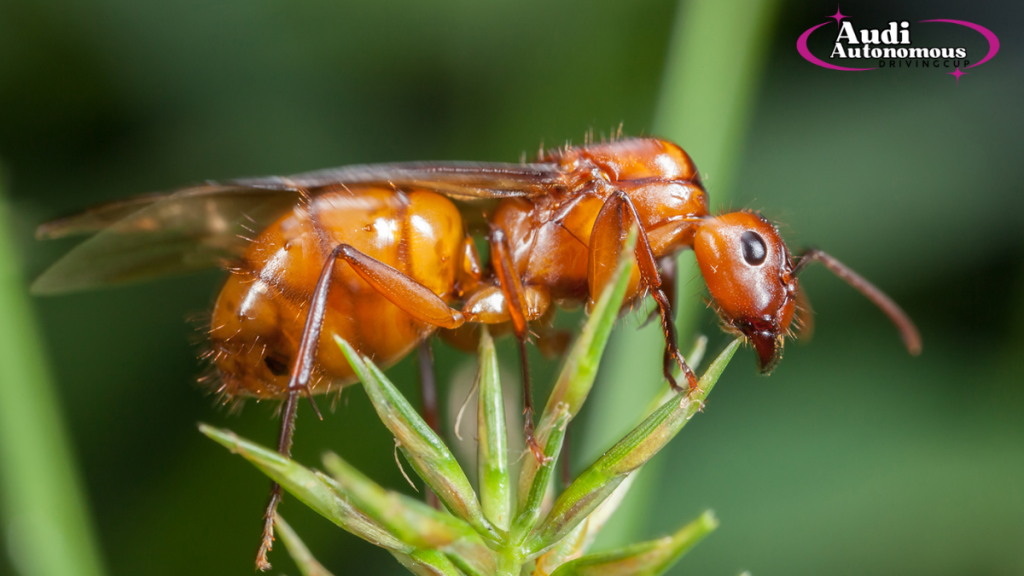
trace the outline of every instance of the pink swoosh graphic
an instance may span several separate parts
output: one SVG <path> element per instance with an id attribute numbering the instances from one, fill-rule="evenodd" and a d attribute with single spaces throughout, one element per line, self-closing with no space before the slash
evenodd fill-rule
<path id="1" fill-rule="evenodd" d="M 834 70 L 849 71 L 863 71 L 872 70 L 876 68 L 853 68 L 836 66 L 819 59 L 810 52 L 807 45 L 808 39 L 813 32 L 820 27 L 830 23 L 831 22 L 825 22 L 807 30 L 798 38 L 797 47 L 799 54 L 808 61 L 818 66 Z M 998 47 L 998 39 L 995 46 Z"/>
<path id="2" fill-rule="evenodd" d="M 933 20 L 924 20 L 920 22 L 941 22 L 957 24 L 973 29 L 983 35 L 989 44 L 989 50 L 985 57 L 980 61 L 966 68 L 969 68 L 981 65 L 994 57 L 999 50 L 1000 46 L 1000 42 L 996 35 L 986 28 L 977 24 L 965 21 L 946 19 L 935 19 Z"/>

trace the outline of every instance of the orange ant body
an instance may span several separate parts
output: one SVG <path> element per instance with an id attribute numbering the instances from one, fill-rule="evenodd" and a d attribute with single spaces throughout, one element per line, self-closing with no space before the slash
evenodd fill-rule
<path id="1" fill-rule="evenodd" d="M 437 330 L 451 331 L 468 323 L 511 324 L 522 354 L 527 441 L 537 459 L 546 458 L 532 436 L 532 408 L 525 349 L 531 323 L 546 316 L 552 304 L 585 303 L 597 297 L 610 280 L 628 229 L 636 224 L 639 234 L 627 299 L 653 295 L 665 335 L 663 376 L 679 391 L 672 373 L 677 365 L 692 389 L 698 381 L 678 350 L 671 312 L 675 281 L 670 259 L 682 249 L 692 248 L 718 313 L 727 329 L 741 333 L 753 344 L 761 372 L 769 372 L 778 360 L 801 298 L 796 275 L 810 262 L 821 262 L 880 307 L 895 323 L 912 355 L 920 351 L 920 337 L 906 314 L 878 289 L 822 251 L 811 251 L 795 262 L 774 226 L 750 212 L 709 215 L 707 194 L 692 160 L 679 146 L 664 140 L 642 137 L 554 150 L 528 164 L 412 163 L 344 167 L 286 177 L 258 178 L 208 184 L 104 206 L 40 227 L 42 238 L 97 231 L 40 277 L 32 288 L 38 293 L 56 293 L 234 262 L 213 310 L 211 357 L 221 376 L 220 392 L 227 396 L 285 400 L 278 451 L 289 455 L 298 396 L 323 393 L 356 379 L 333 339 L 338 335 L 383 366 L 394 364 Z M 274 484 L 256 565 L 265 570 L 273 537 L 272 521 L 282 490 Z M 490 263 L 482 266 L 463 217 L 488 234 Z M 235 226 L 243 213 L 257 227 L 255 238 L 240 238 Z M 451 200 L 467 202 L 461 212 Z"/>

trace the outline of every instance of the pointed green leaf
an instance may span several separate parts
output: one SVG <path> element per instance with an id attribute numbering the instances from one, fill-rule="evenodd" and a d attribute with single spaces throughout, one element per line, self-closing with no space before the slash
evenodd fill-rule
<path id="1" fill-rule="evenodd" d="M 285 545 L 290 555 L 303 576 L 333 576 L 333 574 L 321 565 L 312 555 L 300 538 L 278 513 L 275 517 L 276 531 Z"/>
<path id="2" fill-rule="evenodd" d="M 467 524 L 457 518 L 434 509 L 418 500 L 380 486 L 335 454 L 328 453 L 323 456 L 324 467 L 336 483 L 333 487 L 340 491 L 340 495 L 348 498 L 376 522 L 385 527 L 403 541 L 417 548 L 435 549 L 448 545 L 458 539 L 478 536 Z"/>
<path id="3" fill-rule="evenodd" d="M 456 516 L 464 520 L 485 537 L 493 541 L 498 538 L 498 533 L 484 516 L 475 492 L 461 467 L 446 445 L 434 432 L 407 400 L 376 366 L 370 359 L 361 355 L 344 340 L 335 336 L 336 341 L 361 381 L 380 418 L 399 443 L 399 448 L 421 478 L 431 487 L 448 509 Z"/>
<path id="4" fill-rule="evenodd" d="M 549 574 L 562 564 L 583 555 L 592 545 L 600 531 L 621 504 L 642 468 L 628 475 L 626 479 L 587 518 L 550 550 L 538 558 L 538 566 L 543 568 L 545 574 Z M 685 357 L 693 370 L 698 369 L 705 353 L 708 339 L 702 335 L 697 338 L 692 350 Z M 656 409 L 667 401 L 675 393 L 666 382 L 665 392 L 656 399 L 645 412 L 643 418 L 647 417 Z"/>
<path id="5" fill-rule="evenodd" d="M 418 576 L 464 576 L 443 553 L 431 550 L 418 550 L 410 554 L 404 554 L 392 551 L 392 555 L 406 568 Z"/>
<path id="6" fill-rule="evenodd" d="M 584 544 L 588 524 L 597 512 L 596 510 L 587 520 L 581 523 L 563 538 L 556 545 L 536 559 L 535 574 L 551 574 L 560 566 L 583 555 L 584 551 Z"/>
<path id="7" fill-rule="evenodd" d="M 609 520 L 627 495 L 636 478 L 637 471 L 628 475 L 609 496 L 587 518 L 581 525 L 585 527 L 585 529 L 581 543 L 581 554 L 586 552 L 594 542 L 599 532 Z"/>
<path id="8" fill-rule="evenodd" d="M 478 376 L 479 382 L 478 415 L 478 469 L 481 503 L 485 515 L 494 525 L 503 530 L 508 530 L 510 521 L 510 482 L 507 460 L 507 447 L 506 428 L 503 399 L 497 359 L 493 341 L 485 326 L 481 331 L 481 338 L 479 350 L 480 371 Z"/>
<path id="9" fill-rule="evenodd" d="M 531 555 L 544 552 L 572 530 L 606 499 L 629 474 L 644 464 L 671 440 L 700 408 L 739 346 L 741 339 L 735 339 L 715 360 L 700 380 L 698 389 L 691 394 L 677 395 L 666 402 L 576 479 L 557 499 L 548 516 L 530 537 L 527 547 Z"/>
<path id="10" fill-rule="evenodd" d="M 627 476 L 625 480 L 619 485 L 605 501 L 600 504 L 581 526 L 585 528 L 580 544 L 579 556 L 587 551 L 596 539 L 600 531 L 625 498 L 637 477 L 644 467 L 641 467 Z M 693 347 L 685 357 L 693 370 L 698 370 L 706 349 L 708 340 L 706 336 L 701 335 L 697 339 Z M 643 416 L 644 420 L 659 407 L 676 394 L 666 382 L 664 392 L 650 404 Z M 675 376 L 679 380 L 680 376 L 678 370 Z"/>
<path id="11" fill-rule="evenodd" d="M 553 471 L 557 465 L 561 447 L 563 442 L 570 416 L 566 405 L 562 404 L 555 411 L 554 425 L 548 433 L 547 444 L 543 447 L 548 459 L 539 469 L 536 474 L 530 490 L 523 503 L 522 510 L 516 518 L 511 529 L 511 541 L 517 546 L 521 544 L 539 519 L 541 506 L 552 477 Z"/>
<path id="12" fill-rule="evenodd" d="M 624 498 L 636 477 L 635 472 L 627 477 L 592 513 L 549 550 L 540 556 L 537 560 L 538 567 L 542 568 L 544 574 L 551 574 L 558 567 L 565 563 L 582 556 L 594 542 L 598 533 L 612 515 Z"/>
<path id="13" fill-rule="evenodd" d="M 713 514 L 709 511 L 671 536 L 622 548 L 608 552 L 584 556 L 561 566 L 552 576 L 657 576 L 664 573 L 684 554 L 719 525 Z"/>
<path id="14" fill-rule="evenodd" d="M 276 452 L 241 438 L 232 432 L 215 428 L 204 424 L 199 426 L 202 433 L 243 457 L 297 498 L 315 511 L 347 531 L 376 545 L 401 552 L 412 552 L 412 547 L 400 540 L 342 497 L 315 473 Z"/>
<path id="15" fill-rule="evenodd" d="M 419 550 L 437 550 L 443 552 L 462 570 L 472 575 L 485 575 L 494 572 L 495 557 L 478 533 L 463 521 L 449 514 L 434 509 L 422 502 L 399 493 L 385 489 L 368 478 L 335 454 L 329 453 L 324 456 L 324 465 L 343 494 L 375 521 L 405 542 Z"/>
<path id="16" fill-rule="evenodd" d="M 563 406 L 571 420 L 579 411 L 592 388 L 605 347 L 622 305 L 630 277 L 629 271 L 634 263 L 633 251 L 638 236 L 635 226 L 630 232 L 613 276 L 613 280 L 600 296 L 592 309 L 580 335 L 574 343 L 550 395 L 536 427 L 535 435 L 540 446 L 546 446 L 551 432 L 555 427 Z M 520 511 L 522 510 L 528 495 L 532 488 L 539 464 L 536 459 L 528 456 L 521 466 L 517 491 Z"/>

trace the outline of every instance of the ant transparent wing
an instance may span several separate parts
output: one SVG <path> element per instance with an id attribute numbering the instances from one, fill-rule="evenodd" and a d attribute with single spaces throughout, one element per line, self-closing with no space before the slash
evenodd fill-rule
<path id="1" fill-rule="evenodd" d="M 314 195 L 321 189 L 332 189 L 349 185 L 379 185 L 402 189 L 417 189 L 433 191 L 460 200 L 498 199 L 512 197 L 527 197 L 542 194 L 561 183 L 562 173 L 554 163 L 519 164 L 436 162 L 412 162 L 350 166 L 321 170 L 285 177 L 271 177 L 234 180 L 229 184 L 268 189 L 303 189 Z"/>
<path id="2" fill-rule="evenodd" d="M 37 232 L 39 238 L 57 238 L 79 234 L 95 234 L 74 248 L 40 276 L 32 286 L 32 292 L 38 294 L 57 294 L 131 282 L 218 266 L 235 259 L 243 253 L 252 237 L 299 202 L 302 193 L 294 190 L 256 188 L 210 183 L 162 195 L 151 195 L 103 205 L 74 216 L 42 225 Z"/>
<path id="3" fill-rule="evenodd" d="M 42 225 L 37 232 L 39 238 L 57 238 L 79 234 L 96 234 L 70 251 L 34 282 L 32 292 L 39 294 L 56 294 L 143 280 L 165 275 L 178 274 L 215 266 L 237 259 L 246 249 L 249 239 L 298 203 L 304 195 L 312 196 L 353 186 L 381 185 L 399 189 L 417 189 L 434 191 L 459 200 L 480 200 L 539 195 L 561 183 L 561 172 L 552 164 L 401 163 L 340 167 L 284 177 L 276 176 L 209 183 L 163 195 L 150 195 L 104 205 L 85 211 L 81 214 Z"/>
<path id="4" fill-rule="evenodd" d="M 153 193 L 107 203 L 91 207 L 81 213 L 42 224 L 36 229 L 36 240 L 58 239 L 73 236 L 94 234 L 146 207 L 168 196 L 163 193 Z"/>

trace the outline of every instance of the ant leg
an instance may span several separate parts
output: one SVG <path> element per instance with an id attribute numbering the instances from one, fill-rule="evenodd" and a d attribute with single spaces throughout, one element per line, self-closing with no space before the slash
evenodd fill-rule
<path id="1" fill-rule="evenodd" d="M 680 392 L 684 390 L 676 382 L 671 370 L 674 364 L 678 366 L 688 382 L 691 391 L 697 388 L 699 382 L 679 351 L 670 300 L 662 290 L 662 282 L 654 254 L 635 208 L 627 195 L 621 191 L 617 191 L 608 198 L 597 217 L 591 237 L 588 264 L 588 280 L 591 299 L 595 299 L 610 282 L 630 225 L 636 224 L 638 228 L 638 240 L 634 251 L 641 280 L 657 303 L 665 339 L 665 348 L 663 360 L 663 375 L 675 391 Z"/>
<path id="2" fill-rule="evenodd" d="M 318 280 L 303 331 L 295 362 L 292 368 L 287 389 L 288 394 L 284 407 L 278 445 L 278 452 L 286 457 L 290 455 L 297 412 L 298 395 L 301 390 L 307 391 L 311 402 L 313 402 L 309 382 L 314 366 L 315 354 L 326 310 L 327 298 L 336 259 L 333 252 L 324 267 Z M 271 486 L 271 495 L 264 514 L 264 523 L 261 541 L 257 554 L 256 567 L 264 572 L 272 567 L 266 556 L 272 548 L 274 539 L 274 532 L 273 528 L 276 509 L 283 496 L 282 487 L 274 481 Z"/>
<path id="3" fill-rule="evenodd" d="M 538 462 L 543 463 L 551 459 L 546 456 L 542 448 L 537 441 L 534 433 L 535 427 L 533 420 L 533 409 L 531 383 L 529 372 L 528 359 L 525 338 L 521 338 L 517 337 L 520 354 L 522 371 L 524 414 L 524 433 L 526 442 L 529 448 Z"/>
<path id="4" fill-rule="evenodd" d="M 669 306 L 672 310 L 676 309 L 678 294 L 678 279 L 679 273 L 677 255 L 669 255 L 658 259 L 658 268 L 660 272 L 661 284 L 668 299 Z"/>
<path id="5" fill-rule="evenodd" d="M 679 274 L 677 257 L 674 255 L 667 255 L 657 260 L 663 291 L 666 295 L 668 300 L 670 309 L 675 310 L 677 301 L 678 291 L 678 274 Z M 645 326 L 658 316 L 657 310 L 652 310 L 648 317 L 641 326 Z"/>
<path id="6" fill-rule="evenodd" d="M 698 387 L 698 381 L 695 375 L 682 356 L 678 348 L 677 333 L 675 328 L 671 305 L 663 291 L 659 289 L 652 289 L 651 293 L 657 303 L 665 338 L 665 347 L 663 355 L 663 375 L 676 392 L 684 391 L 676 382 L 672 372 L 677 363 L 688 382 L 690 392 Z"/>
<path id="7" fill-rule="evenodd" d="M 490 234 L 491 262 L 508 306 L 508 310 L 519 347 L 522 371 L 524 414 L 524 432 L 527 445 L 538 462 L 546 462 L 548 458 L 534 436 L 533 408 L 530 378 L 526 345 L 528 339 L 527 328 L 527 311 L 528 307 L 523 286 L 516 270 L 507 236 L 501 228 L 493 227 Z"/>
<path id="8" fill-rule="evenodd" d="M 421 401 L 422 406 L 421 410 L 424 420 L 435 433 L 440 434 L 437 400 L 436 380 L 434 370 L 430 341 L 425 338 L 418 346 L 418 360 L 420 375 Z M 441 507 L 438 497 L 428 486 L 426 492 L 426 500 L 429 505 L 437 510 Z"/>
<path id="9" fill-rule="evenodd" d="M 471 236 L 467 235 L 462 242 L 460 250 L 462 254 L 460 264 L 456 271 L 456 292 L 460 296 L 475 290 L 480 286 L 483 274 L 479 255 Z"/>
<path id="10" fill-rule="evenodd" d="M 278 483 L 272 482 L 268 503 L 265 509 L 263 526 L 260 545 L 257 553 L 256 568 L 264 572 L 272 567 L 266 556 L 272 548 L 274 539 L 274 519 L 277 507 L 283 496 L 282 488 Z M 282 417 L 282 425 L 279 437 L 278 452 L 287 456 L 290 452 L 290 447 L 294 426 L 298 396 L 298 392 L 290 392 L 285 402 L 284 413 Z"/>
<path id="11" fill-rule="evenodd" d="M 561 452 L 561 478 L 562 490 L 564 490 L 570 485 L 572 478 L 571 474 L 570 447 L 570 423 L 567 423 Z"/>
<path id="12" fill-rule="evenodd" d="M 441 298 L 428 288 L 402 272 L 361 252 L 348 244 L 340 244 L 331 252 L 331 258 L 345 260 L 359 276 L 378 292 L 398 307 L 415 318 L 436 327 L 452 329 L 462 326 L 465 320 L 461 312 L 451 308 Z"/>
<path id="13" fill-rule="evenodd" d="M 431 347 L 429 341 L 425 339 L 418 345 L 418 361 L 420 374 L 422 413 L 424 420 L 435 433 L 439 433 L 439 422 L 436 384 Z"/>
<path id="14" fill-rule="evenodd" d="M 277 507 L 283 497 L 283 490 L 277 482 L 272 482 L 268 503 L 265 509 L 263 526 L 260 545 L 257 553 L 256 564 L 257 569 L 264 571 L 268 570 L 272 567 L 267 558 L 268 553 L 272 549 L 274 538 L 274 519 Z M 278 452 L 286 456 L 290 455 L 290 451 L 297 409 L 298 397 L 298 390 L 290 391 L 285 402 L 281 426 L 279 434 Z"/>
<path id="15" fill-rule="evenodd" d="M 677 336 L 674 326 L 674 316 L 673 312 L 676 308 L 678 293 L 678 286 L 679 268 L 677 255 L 668 255 L 658 259 L 658 264 L 663 292 L 667 298 L 667 307 L 658 306 L 658 313 L 664 311 L 667 315 L 667 320 L 663 317 L 661 322 L 671 324 L 671 340 L 675 343 L 672 347 L 666 345 L 665 353 L 663 357 L 663 374 L 671 374 L 674 364 L 674 356 L 669 352 L 671 348 L 675 349 L 676 354 L 679 354 Z M 695 388 L 694 381 L 696 379 L 688 365 L 680 354 L 682 360 L 691 390 Z M 674 384 L 674 379 L 667 378 L 670 384 Z M 679 387 L 675 384 L 673 388 L 679 391 Z M 652 319 L 655 312 L 652 311 Z"/>
<path id="16" fill-rule="evenodd" d="M 366 255 L 347 244 L 339 244 L 329 255 L 317 283 L 306 320 L 287 389 L 288 395 L 285 404 L 277 451 L 286 457 L 290 455 L 297 409 L 298 394 L 304 390 L 316 409 L 309 382 L 315 367 L 315 357 L 326 312 L 328 294 L 336 263 L 339 259 L 347 262 L 359 276 L 398 307 L 420 320 L 435 326 L 455 329 L 464 322 L 461 313 L 448 307 L 444 301 L 426 287 L 396 269 Z M 271 496 L 265 512 L 262 537 L 256 560 L 257 569 L 264 570 L 272 568 L 266 556 L 273 546 L 273 518 L 283 495 L 281 487 L 276 483 L 272 483 Z"/>

